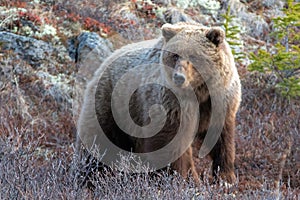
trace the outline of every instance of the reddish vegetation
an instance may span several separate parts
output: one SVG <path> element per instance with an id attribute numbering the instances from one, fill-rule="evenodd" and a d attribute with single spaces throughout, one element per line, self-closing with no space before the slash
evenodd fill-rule
<path id="1" fill-rule="evenodd" d="M 108 34 L 110 32 L 110 28 L 106 26 L 104 25 L 106 24 L 101 23 L 96 20 L 89 17 L 87 17 L 82 21 L 84 21 L 84 25 L 85 29 L 91 31 L 96 32 L 101 30 L 105 33 Z"/>
<path id="2" fill-rule="evenodd" d="M 11 0 L 9 1 L 5 1 L 0 3 L 1 6 L 11 7 L 20 8 L 26 8 L 28 7 L 28 3 L 23 1 L 15 0 Z"/>
<path id="3" fill-rule="evenodd" d="M 33 13 L 29 12 L 25 12 L 19 11 L 19 15 L 20 19 L 33 22 L 33 23 L 37 25 L 41 25 L 42 23 L 41 18 L 37 15 Z"/>
<path id="4" fill-rule="evenodd" d="M 156 18 L 155 10 L 159 9 L 158 8 L 157 5 L 154 4 L 154 5 L 149 4 L 148 2 L 144 1 L 138 3 L 136 0 L 133 0 L 131 1 L 135 9 L 138 13 L 140 17 L 153 19 Z M 141 3 L 140 4 L 140 5 L 137 4 Z"/>

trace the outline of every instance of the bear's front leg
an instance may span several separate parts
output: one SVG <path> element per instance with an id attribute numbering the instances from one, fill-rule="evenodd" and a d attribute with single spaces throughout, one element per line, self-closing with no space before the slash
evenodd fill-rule
<path id="1" fill-rule="evenodd" d="M 212 168 L 213 172 L 214 182 L 217 181 L 218 177 L 219 177 L 231 184 L 232 184 L 236 181 L 236 177 L 234 172 L 235 150 L 235 114 L 231 113 L 228 113 L 226 117 L 225 123 L 222 132 L 218 141 L 210 153 L 210 155 L 213 161 Z"/>
<path id="2" fill-rule="evenodd" d="M 191 145 L 184 154 L 183 152 L 183 155 L 171 164 L 171 168 L 176 171 L 183 176 L 186 180 L 189 174 L 190 172 L 195 182 L 198 183 L 199 181 L 198 173 L 196 171 L 193 159 L 193 155 L 192 148 Z"/>

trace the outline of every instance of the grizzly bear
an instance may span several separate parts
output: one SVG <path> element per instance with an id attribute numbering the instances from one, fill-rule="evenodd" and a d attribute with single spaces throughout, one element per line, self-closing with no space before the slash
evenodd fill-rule
<path id="1" fill-rule="evenodd" d="M 241 85 L 231 50 L 225 39 L 225 32 L 220 27 L 207 27 L 194 23 L 185 23 L 181 22 L 173 25 L 168 24 L 162 25 L 162 36 L 157 39 L 130 44 L 116 51 L 103 62 L 88 85 L 84 95 L 84 101 L 78 124 L 78 148 L 82 142 L 85 149 L 90 150 L 90 154 L 96 157 L 101 154 L 93 153 L 96 148 L 98 153 L 102 153 L 101 162 L 110 166 L 116 161 L 119 153 L 133 153 L 141 157 L 142 161 L 154 170 L 163 168 L 168 165 L 173 170 L 178 172 L 185 178 L 190 174 L 198 182 L 198 174 L 194 166 L 192 145 L 197 142 L 202 144 L 199 156 L 209 155 L 213 161 L 212 170 L 214 178 L 220 177 L 231 183 L 235 182 L 236 178 L 234 171 L 235 149 L 235 118 L 241 99 Z"/>

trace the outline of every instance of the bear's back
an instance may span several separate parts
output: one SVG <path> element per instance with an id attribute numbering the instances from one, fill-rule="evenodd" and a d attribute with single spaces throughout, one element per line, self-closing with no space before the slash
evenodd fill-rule
<path id="1" fill-rule="evenodd" d="M 161 37 L 157 39 L 143 41 L 126 45 L 121 48 L 117 50 L 105 60 L 94 74 L 94 79 L 99 79 L 103 72 L 109 73 L 110 78 L 114 78 L 113 82 L 117 82 L 125 72 L 136 67 L 142 67 L 151 64 L 158 64 L 161 52 L 161 49 L 163 45 L 163 41 Z"/>

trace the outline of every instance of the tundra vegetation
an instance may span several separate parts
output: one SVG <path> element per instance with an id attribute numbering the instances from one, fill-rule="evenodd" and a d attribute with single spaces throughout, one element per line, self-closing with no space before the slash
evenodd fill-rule
<path id="1" fill-rule="evenodd" d="M 65 0 L 39 0 L 31 1 L 5 0 L 0 2 L 0 164 L 0 199 L 90 199 L 94 198 L 109 199 L 187 199 L 300 199 L 300 145 L 299 52 L 299 1 L 250 0 L 210 1 L 194 0 L 189 2 L 180 0 L 127 0 L 103 1 L 89 0 L 85 1 Z M 82 166 L 75 165 L 74 153 L 75 149 L 76 117 L 73 113 L 72 103 L 77 95 L 73 88 L 75 82 L 79 80 L 83 83 L 77 91 L 83 91 L 89 77 L 77 77 L 83 62 L 88 63 L 83 59 L 94 47 L 112 46 L 106 49 L 116 49 L 129 43 L 155 38 L 160 34 L 160 26 L 164 23 L 183 19 L 193 20 L 208 26 L 223 25 L 227 32 L 234 31 L 233 39 L 239 40 L 239 45 L 232 44 L 237 53 L 243 53 L 243 58 L 236 61 L 243 88 L 242 101 L 237 117 L 235 171 L 237 175 L 237 183 L 228 188 L 221 184 L 211 185 L 209 181 L 211 160 L 195 158 L 196 168 L 203 173 L 198 186 L 191 181 L 185 181 L 177 174 L 170 176 L 163 172 L 151 177 L 145 174 L 134 176 L 124 173 L 115 173 L 114 175 L 94 173 L 93 179 L 95 187 L 93 192 L 77 185 L 75 180 Z M 121 159 L 120 164 L 126 172 L 128 159 L 139 160 L 135 157 Z M 226 19 L 223 15 L 235 16 L 233 20 Z M 107 50 L 102 56 L 106 57 L 111 50 Z M 91 36 L 90 32 L 97 33 Z"/>

